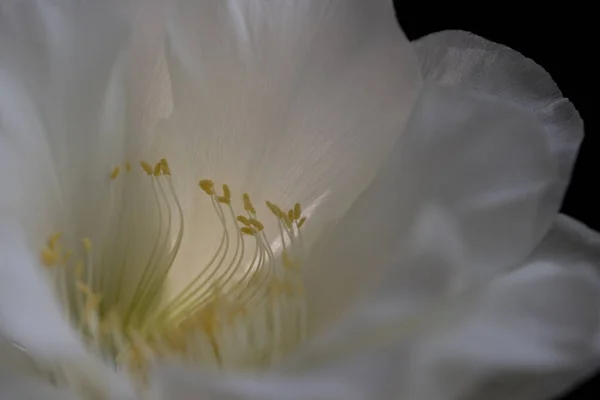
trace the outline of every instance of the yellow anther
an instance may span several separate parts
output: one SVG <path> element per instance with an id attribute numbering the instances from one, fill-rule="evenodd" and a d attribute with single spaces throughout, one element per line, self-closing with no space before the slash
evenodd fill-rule
<path id="1" fill-rule="evenodd" d="M 264 229 L 264 225 L 261 222 L 254 218 L 250 218 L 248 221 L 250 225 L 257 229 L 258 231 L 262 231 Z"/>
<path id="2" fill-rule="evenodd" d="M 140 165 L 145 172 L 149 175 L 151 176 L 153 174 L 153 170 L 152 166 L 148 163 L 144 161 L 142 161 L 141 160 Z"/>
<path id="3" fill-rule="evenodd" d="M 92 248 L 92 244 L 91 240 L 87 237 L 85 237 L 81 239 L 81 242 L 84 248 L 88 253 L 91 252 Z"/>
<path id="4" fill-rule="evenodd" d="M 153 175 L 156 177 L 160 176 L 162 171 L 162 164 L 159 162 L 155 164 L 153 172 Z"/>
<path id="5" fill-rule="evenodd" d="M 222 186 L 223 190 L 223 196 L 226 197 L 230 199 L 231 197 L 231 192 L 228 185 L 227 184 L 223 184 Z"/>
<path id="6" fill-rule="evenodd" d="M 302 210 L 301 209 L 301 205 L 298 203 L 296 203 L 293 210 L 294 210 L 294 214 L 292 219 L 294 220 L 298 220 L 300 219 Z"/>
<path id="7" fill-rule="evenodd" d="M 111 180 L 113 180 L 117 178 L 119 174 L 120 170 L 120 167 L 118 166 L 116 166 L 112 171 L 110 175 Z"/>
<path id="8" fill-rule="evenodd" d="M 284 222 L 287 227 L 290 228 L 292 227 L 292 220 L 289 216 L 288 214 L 281 212 L 281 218 Z"/>
<path id="9" fill-rule="evenodd" d="M 218 201 L 225 204 L 230 204 L 231 202 L 231 192 L 227 184 L 223 184 L 222 186 L 223 190 L 223 195 L 217 197 Z"/>
<path id="10" fill-rule="evenodd" d="M 127 172 L 130 172 L 132 168 L 130 162 L 126 162 L 124 165 Z"/>
<path id="11" fill-rule="evenodd" d="M 237 217 L 237 220 L 241 223 L 247 226 L 249 226 L 251 225 L 250 220 L 246 217 L 241 215 Z"/>
<path id="12" fill-rule="evenodd" d="M 306 217 L 304 217 L 300 219 L 297 224 L 298 228 L 302 227 L 304 224 L 306 220 Z"/>
<path id="13" fill-rule="evenodd" d="M 62 234 L 61 232 L 57 232 L 52 235 L 49 238 L 47 242 L 48 247 L 53 250 L 55 249 L 59 241 L 62 236 Z"/>
<path id="14" fill-rule="evenodd" d="M 294 220 L 294 211 L 295 210 L 291 209 L 289 210 L 288 211 L 287 216 L 289 220 Z"/>
<path id="15" fill-rule="evenodd" d="M 60 258 L 60 254 L 59 252 L 48 247 L 44 247 L 41 252 L 41 260 L 44 266 L 48 267 L 48 268 L 56 266 Z"/>
<path id="16" fill-rule="evenodd" d="M 252 203 L 248 194 L 249 193 L 244 193 L 243 196 L 243 201 L 245 210 L 252 214 L 252 215 L 256 214 L 256 211 Z"/>
<path id="17" fill-rule="evenodd" d="M 166 159 L 164 158 L 163 157 L 160 161 L 161 165 L 161 170 L 164 175 L 170 176 L 171 174 L 171 170 L 169 165 Z"/>
<path id="18" fill-rule="evenodd" d="M 209 195 L 213 195 L 214 193 L 214 183 L 213 181 L 208 179 L 204 179 L 199 182 L 199 185 L 202 190 Z"/>
<path id="19" fill-rule="evenodd" d="M 246 235 L 253 236 L 254 236 L 256 232 L 255 231 L 253 228 L 244 226 L 240 228 L 241 233 Z"/>
<path id="20" fill-rule="evenodd" d="M 278 206 L 274 204 L 269 201 L 265 201 L 267 206 L 270 210 L 277 218 L 282 219 L 285 214 Z"/>

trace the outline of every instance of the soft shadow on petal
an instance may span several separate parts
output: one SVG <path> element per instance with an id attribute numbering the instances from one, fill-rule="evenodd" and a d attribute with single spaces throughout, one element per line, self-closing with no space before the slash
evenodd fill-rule
<path id="1" fill-rule="evenodd" d="M 320 242 L 321 246 L 307 263 L 307 289 L 313 328 L 330 321 L 358 295 L 373 288 L 372 283 L 381 282 L 378 291 L 405 298 L 404 307 L 409 313 L 435 300 L 472 286 L 518 264 L 543 237 L 559 207 L 564 186 L 562 164 L 548 142 L 544 127 L 533 115 L 510 103 L 482 97 L 468 91 L 428 84 L 425 88 L 410 121 L 389 160 L 375 180 L 356 201 L 341 222 Z M 571 139 L 579 141 L 579 134 Z"/>
<path id="2" fill-rule="evenodd" d="M 444 31 L 428 35 L 413 42 L 418 55 L 424 79 L 444 85 L 459 87 L 464 90 L 469 90 L 483 96 L 495 98 L 511 103 L 536 117 L 544 126 L 549 148 L 555 154 L 561 166 L 560 174 L 564 184 L 557 187 L 557 195 L 561 196 L 570 178 L 574 155 L 581 139 L 583 123 L 572 103 L 563 96 L 559 88 L 546 71 L 532 60 L 505 46 L 464 31 Z"/>
<path id="3" fill-rule="evenodd" d="M 128 31 L 124 21 L 98 2 L 28 2 L 9 0 L 0 5 L 0 60 L 2 91 L 2 152 L 13 155 L 3 160 L 3 171 L 0 177 L 3 189 L 3 212 L 14 214 L 16 209 L 23 209 L 34 219 L 43 213 L 42 218 L 59 218 L 61 225 L 54 225 L 54 230 L 63 230 L 66 224 L 75 235 L 93 235 L 90 231 L 105 216 L 102 212 L 109 202 L 108 175 L 116 163 L 122 161 L 125 142 L 125 104 L 117 58 L 127 39 Z M 46 207 L 28 207 L 30 203 L 57 200 L 60 205 L 49 212 Z M 22 201 L 14 201 L 12 196 L 21 194 Z M 36 232 L 47 235 L 52 232 Z M 35 201 L 26 198 L 35 196 Z"/>
<path id="4" fill-rule="evenodd" d="M 525 399 L 530 400 L 553 398 L 593 372 L 600 362 L 600 235 L 568 217 L 561 216 L 552 230 L 521 268 L 498 278 L 472 302 L 468 315 L 455 321 L 444 329 L 424 337 L 421 343 L 414 348 L 411 377 L 413 386 L 410 398 L 425 398 L 433 400 Z"/>
<path id="5" fill-rule="evenodd" d="M 356 333 L 350 329 L 338 333 L 338 341 L 356 343 L 349 351 L 330 353 L 317 363 L 287 371 L 279 371 L 259 377 L 229 377 L 204 375 L 184 369 L 170 369 L 161 375 L 164 393 L 174 393 L 173 399 L 186 399 L 201 394 L 207 399 L 279 400 L 284 399 L 358 399 L 392 400 L 400 398 L 434 400 L 473 400 L 488 399 L 543 400 L 557 395 L 591 372 L 600 361 L 600 315 L 598 311 L 600 300 L 600 236 L 567 217 L 560 217 L 554 227 L 521 268 L 504 274 L 476 291 L 439 305 L 428 322 L 401 332 L 387 332 L 385 342 L 375 329 L 360 341 L 347 339 Z M 375 304 L 370 312 L 375 316 L 378 312 Z"/>
<path id="6" fill-rule="evenodd" d="M 412 48 L 396 23 L 392 1 L 333 0 L 251 1 L 233 0 L 216 2 L 180 0 L 168 31 L 168 64 L 173 90 L 174 111 L 171 120 L 162 127 L 156 149 L 170 157 L 181 192 L 187 203 L 189 227 L 200 225 L 207 220 L 198 206 L 204 197 L 197 187 L 197 180 L 208 177 L 219 183 L 227 183 L 238 197 L 246 190 L 262 210 L 266 199 L 288 208 L 298 201 L 313 215 L 306 226 L 338 218 L 373 177 L 399 134 L 409 114 L 420 85 L 418 65 Z"/>

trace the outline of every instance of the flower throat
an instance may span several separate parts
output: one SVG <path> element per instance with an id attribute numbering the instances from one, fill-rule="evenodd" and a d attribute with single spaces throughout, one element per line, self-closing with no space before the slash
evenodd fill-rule
<path id="1" fill-rule="evenodd" d="M 231 369 L 257 368 L 271 364 L 304 340 L 306 315 L 301 273 L 302 249 L 301 229 L 305 221 L 300 204 L 287 211 L 270 202 L 265 203 L 277 222 L 279 251 L 274 251 L 249 195 L 245 192 L 240 198 L 244 213 L 236 213 L 230 188 L 225 183 L 218 192 L 212 180 L 200 180 L 199 187 L 208 197 L 221 226 L 217 248 L 205 265 L 194 266 L 195 275 L 177 292 L 169 294 L 166 284 L 181 245 L 185 228 L 184 214 L 173 185 L 169 164 L 164 158 L 153 166 L 145 162 L 135 169 L 129 163 L 115 168 L 109 176 L 115 195 L 105 232 L 98 244 L 87 237 L 80 239 L 81 244 L 70 248 L 64 244 L 74 240 L 57 233 L 50 236 L 41 252 L 41 261 L 50 273 L 67 318 L 93 352 L 117 369 L 126 369 L 135 375 L 145 376 L 154 360 L 174 358 L 180 362 Z"/>

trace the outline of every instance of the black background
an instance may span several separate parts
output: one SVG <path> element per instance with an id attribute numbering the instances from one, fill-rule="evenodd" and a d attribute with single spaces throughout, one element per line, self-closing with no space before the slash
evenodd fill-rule
<path id="1" fill-rule="evenodd" d="M 449 29 L 457 29 L 469 31 L 512 48 L 535 61 L 546 69 L 557 83 L 564 95 L 572 101 L 585 122 L 585 136 L 574 171 L 571 184 L 562 207 L 563 212 L 583 222 L 593 229 L 600 231 L 600 214 L 595 210 L 600 204 L 600 193 L 596 171 L 600 171 L 600 143 L 597 135 L 598 109 L 594 114 L 591 95 L 592 85 L 597 86 L 592 74 L 595 64 L 592 58 L 600 47 L 593 39 L 592 30 L 600 21 L 586 21 L 587 17 L 595 15 L 591 10 L 562 3 L 560 8 L 546 3 L 527 13 L 528 2 L 521 2 L 519 6 L 503 3 L 478 2 L 462 8 L 454 2 L 446 10 L 435 3 L 423 2 L 419 5 L 395 1 L 398 20 L 407 37 L 412 40 L 433 32 Z M 600 389 L 600 375 L 595 378 L 590 378 L 559 400 L 597 400 Z"/>

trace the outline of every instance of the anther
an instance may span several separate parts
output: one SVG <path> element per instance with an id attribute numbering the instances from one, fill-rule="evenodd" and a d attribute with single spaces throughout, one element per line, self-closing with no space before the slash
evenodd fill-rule
<path id="1" fill-rule="evenodd" d="M 151 165 L 144 161 L 142 161 L 141 160 L 140 165 L 145 172 L 149 175 L 151 176 L 153 173 L 153 169 Z"/>
<path id="2" fill-rule="evenodd" d="M 118 176 L 120 171 L 120 167 L 118 166 L 116 166 L 112 171 L 110 175 L 110 179 L 113 180 L 115 180 Z"/>
<path id="3" fill-rule="evenodd" d="M 201 180 L 199 183 L 200 188 L 207 194 L 209 195 L 213 195 L 214 193 L 214 183 L 213 181 L 208 179 L 203 179 L 205 180 Z"/>
<path id="4" fill-rule="evenodd" d="M 252 203 L 248 194 L 249 193 L 244 193 L 243 196 L 244 209 L 253 215 L 257 214 L 256 213 L 256 211 Z"/>

